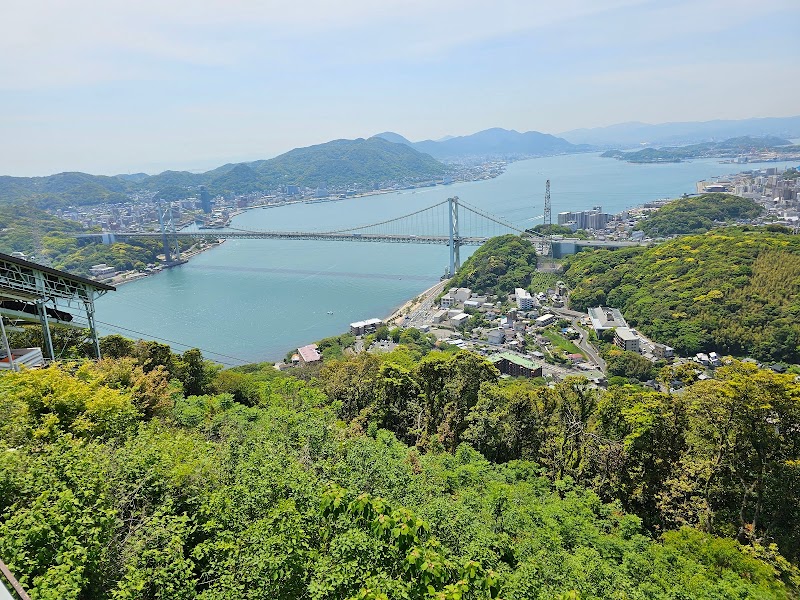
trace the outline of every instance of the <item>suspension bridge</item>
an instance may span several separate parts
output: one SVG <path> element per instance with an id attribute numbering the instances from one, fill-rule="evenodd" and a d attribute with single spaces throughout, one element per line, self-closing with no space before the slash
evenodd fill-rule
<path id="1" fill-rule="evenodd" d="M 460 246 L 480 246 L 492 237 L 511 233 L 522 235 L 534 244 L 539 254 L 546 255 L 551 253 L 553 244 L 575 243 L 603 247 L 618 247 L 631 243 L 619 242 L 614 244 L 601 242 L 588 243 L 584 240 L 560 240 L 556 242 L 545 236 L 536 234 L 462 201 L 456 196 L 411 213 L 376 223 L 329 230 L 285 231 L 253 230 L 229 227 L 221 229 L 176 230 L 169 204 L 162 203 L 159 207 L 159 220 L 161 228 L 160 232 L 107 232 L 92 234 L 79 234 L 83 238 L 102 238 L 104 243 L 133 238 L 156 238 L 162 240 L 167 263 L 180 261 L 180 240 L 221 239 L 271 239 L 294 240 L 322 240 L 333 241 L 432 244 L 447 245 L 450 249 L 449 274 L 454 274 L 460 267 Z"/>

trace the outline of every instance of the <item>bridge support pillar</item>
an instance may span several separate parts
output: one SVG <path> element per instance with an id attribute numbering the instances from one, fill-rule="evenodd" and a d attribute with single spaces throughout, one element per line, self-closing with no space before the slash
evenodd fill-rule
<path id="1" fill-rule="evenodd" d="M 163 249 L 165 257 L 165 264 L 170 265 L 174 261 L 179 262 L 181 261 L 179 240 L 176 235 L 176 228 L 173 219 L 171 203 L 165 203 L 159 200 L 158 212 L 162 241 Z"/>
<path id="2" fill-rule="evenodd" d="M 459 209 L 458 204 L 459 198 L 456 196 L 448 198 L 449 220 L 449 239 L 450 255 L 449 274 L 452 278 L 460 267 L 460 244 L 458 216 Z"/>

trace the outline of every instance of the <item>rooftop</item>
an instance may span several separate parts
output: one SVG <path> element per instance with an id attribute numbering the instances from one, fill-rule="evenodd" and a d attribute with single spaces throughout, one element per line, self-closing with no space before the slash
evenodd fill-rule
<path id="1" fill-rule="evenodd" d="M 588 314 L 593 327 L 597 331 L 622 327 L 628 327 L 627 323 L 619 310 L 615 308 L 603 307 L 588 308 Z"/>
<path id="2" fill-rule="evenodd" d="M 520 355 L 510 352 L 502 352 L 488 357 L 489 362 L 496 363 L 505 360 L 521 366 L 527 368 L 534 370 L 540 368 L 540 365 L 529 359 Z"/>
<path id="3" fill-rule="evenodd" d="M 638 339 L 638 338 L 629 328 L 625 327 L 617 327 L 615 333 L 621 340 L 626 341 L 634 341 Z"/>
<path id="4" fill-rule="evenodd" d="M 321 356 L 318 351 L 318 346 L 315 344 L 311 344 L 298 348 L 298 353 L 303 362 L 308 363 L 317 361 L 321 360 Z"/>

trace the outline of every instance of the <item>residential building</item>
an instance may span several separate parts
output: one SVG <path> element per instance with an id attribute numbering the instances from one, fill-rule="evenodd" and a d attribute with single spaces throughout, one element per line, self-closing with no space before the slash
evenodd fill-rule
<path id="1" fill-rule="evenodd" d="M 522 310 L 528 310 L 532 309 L 534 305 L 532 296 L 527 290 L 520 288 L 515 288 L 515 294 L 517 307 Z"/>
<path id="2" fill-rule="evenodd" d="M 556 318 L 555 315 L 549 313 L 536 318 L 534 322 L 537 327 L 545 327 L 555 322 Z"/>
<path id="3" fill-rule="evenodd" d="M 487 331 L 487 339 L 488 343 L 492 344 L 497 345 L 504 343 L 505 339 L 505 332 L 500 328 L 495 329 Z"/>
<path id="4" fill-rule="evenodd" d="M 661 359 L 665 359 L 674 357 L 674 348 L 658 343 L 653 344 L 653 355 L 657 358 Z"/>
<path id="5" fill-rule="evenodd" d="M 319 362 L 323 359 L 318 351 L 318 347 L 316 343 L 297 348 L 300 360 L 300 363 L 306 365 Z"/>
<path id="6" fill-rule="evenodd" d="M 361 335 L 375 332 L 383 323 L 381 319 L 373 318 L 362 321 L 355 322 L 350 324 L 350 333 L 354 335 Z"/>
<path id="7" fill-rule="evenodd" d="M 523 356 L 510 352 L 504 352 L 494 355 L 488 358 L 502 374 L 513 376 L 520 376 L 533 378 L 542 376 L 542 366 Z"/>
<path id="8" fill-rule="evenodd" d="M 640 340 L 638 336 L 631 331 L 631 329 L 627 327 L 617 327 L 615 331 L 614 343 L 625 351 L 640 353 Z"/>
<path id="9" fill-rule="evenodd" d="M 470 315 L 463 312 L 450 318 L 450 323 L 455 327 L 459 327 L 467 321 L 470 317 Z"/>
<path id="10" fill-rule="evenodd" d="M 439 310 L 433 314 L 432 320 L 434 324 L 438 324 L 448 320 L 448 314 L 446 310 Z"/>

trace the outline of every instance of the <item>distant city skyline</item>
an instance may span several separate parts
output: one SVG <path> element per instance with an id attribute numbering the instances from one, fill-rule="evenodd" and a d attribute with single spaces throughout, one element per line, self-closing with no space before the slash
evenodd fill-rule
<path id="1" fill-rule="evenodd" d="M 114 6 L 94 0 L 35 0 L 4 7 L 0 52 L 0 175 L 31 176 L 74 170 L 102 174 L 212 168 L 224 163 L 269 158 L 291 149 L 341 138 L 367 137 L 389 129 L 414 141 L 471 133 L 492 127 L 549 133 L 635 121 L 654 123 L 798 115 L 800 5 L 794 0 L 680 0 L 563 0 L 557 3 L 536 1 L 404 0 L 327 2 L 323 0 L 223 0 L 123 3 Z"/>

